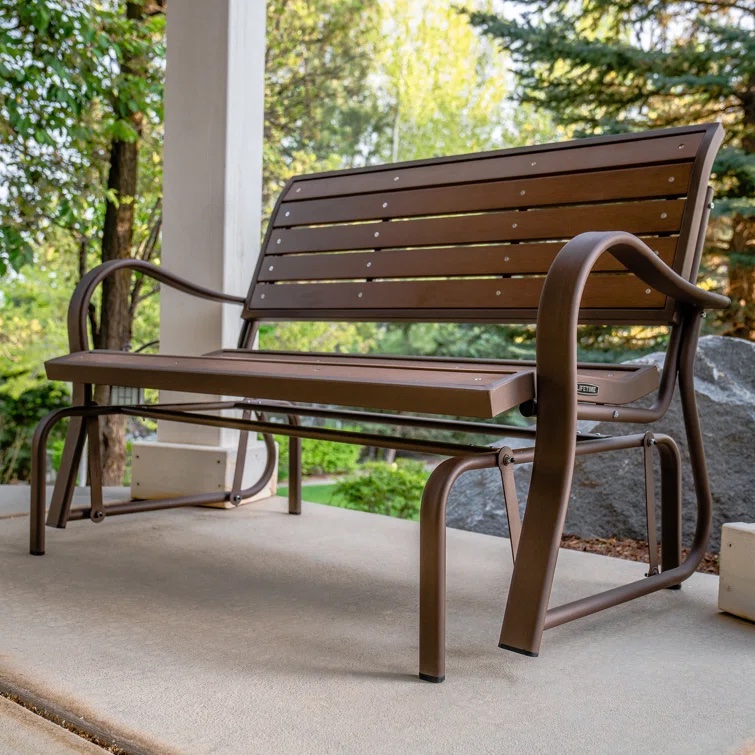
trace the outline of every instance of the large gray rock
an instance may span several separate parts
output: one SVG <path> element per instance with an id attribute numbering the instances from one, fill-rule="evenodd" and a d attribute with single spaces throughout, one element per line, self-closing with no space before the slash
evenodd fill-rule
<path id="1" fill-rule="evenodd" d="M 755 521 L 755 344 L 748 341 L 712 336 L 700 339 L 695 372 L 695 384 L 714 503 L 714 518 L 710 550 L 719 551 L 721 524 L 733 521 Z M 574 481 L 565 532 L 583 537 L 618 537 L 646 538 L 642 452 L 638 449 L 583 457 L 577 460 Z M 448 520 L 449 526 L 501 536 L 508 534 L 503 511 L 500 476 L 496 470 L 464 474 L 454 486 L 449 500 Z M 666 416 L 651 427 L 610 423 L 582 425 L 579 429 L 607 434 L 643 432 L 649 429 L 672 436 L 681 447 L 683 468 L 684 544 L 690 544 L 694 529 L 695 499 L 679 399 L 676 395 Z M 525 502 L 531 465 L 523 465 L 515 470 L 520 506 Z M 639 361 L 661 367 L 664 354 L 651 354 Z"/>

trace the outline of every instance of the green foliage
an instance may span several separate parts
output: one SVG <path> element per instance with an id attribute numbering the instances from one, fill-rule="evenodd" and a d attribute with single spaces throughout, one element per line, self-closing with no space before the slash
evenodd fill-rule
<path id="1" fill-rule="evenodd" d="M 404 459 L 400 459 L 392 464 L 381 462 L 365 464 L 363 472 L 351 475 L 337 484 L 333 496 L 343 501 L 344 507 L 408 519 L 418 520 L 422 494 L 428 475 L 422 462 Z"/>
<path id="2" fill-rule="evenodd" d="M 33 250 L 64 230 L 85 255 L 90 242 L 99 237 L 104 210 L 107 163 L 110 139 L 134 141 L 137 136 L 128 118 L 135 113 L 143 113 L 147 140 L 162 121 L 162 102 L 164 17 L 155 15 L 142 22 L 127 17 L 122 3 L 95 4 L 78 0 L 62 3 L 45 0 L 0 0 L 0 141 L 0 171 L 4 187 L 2 220 L 0 224 L 0 275 L 9 268 L 18 270 L 32 259 Z M 140 61 L 140 65 L 121 66 L 125 54 Z"/>
<path id="3" fill-rule="evenodd" d="M 356 469 L 361 451 L 361 447 L 357 445 L 304 438 L 302 442 L 302 472 L 304 476 L 350 472 Z M 288 446 L 288 438 L 284 436 L 275 436 L 279 450 L 279 479 L 287 479 L 289 455 Z"/>
<path id="4" fill-rule="evenodd" d="M 728 333 L 755 338 L 755 307 L 752 302 L 755 285 L 755 37 L 755 6 L 724 0 L 620 0 L 536 0 L 503 16 L 480 12 L 469 13 L 473 24 L 511 53 L 519 86 L 518 98 L 522 103 L 549 110 L 558 122 L 579 134 L 633 130 L 721 120 L 726 130 L 725 144 L 714 165 L 714 180 L 717 196 L 713 238 L 708 241 L 706 267 L 713 272 L 728 267 L 727 291 L 736 303 L 726 314 Z M 711 279 L 705 284 L 722 285 L 721 280 Z"/>
<path id="5" fill-rule="evenodd" d="M 287 178 L 298 173 L 339 167 L 343 156 L 355 152 L 366 124 L 377 116 L 367 80 L 377 41 L 377 0 L 268 0 L 265 99 L 265 134 L 263 180 L 263 203 L 267 213 Z"/>
<path id="6" fill-rule="evenodd" d="M 29 389 L 16 398 L 4 392 L 0 393 L 0 484 L 21 481 L 28 481 L 31 469 L 30 442 L 33 429 L 40 419 L 51 411 L 68 405 L 70 400 L 67 386 L 57 383 L 47 383 Z M 52 432 L 50 440 L 53 445 L 62 443 L 64 428 L 59 424 Z"/>
<path id="7" fill-rule="evenodd" d="M 476 36 L 467 19 L 452 6 L 430 0 L 384 0 L 381 44 L 374 69 L 375 93 L 383 119 L 374 125 L 374 155 L 382 161 L 408 160 L 500 148 L 518 142 L 516 128 L 523 114 L 532 115 L 531 108 L 519 109 L 518 117 L 507 95 L 507 56 L 486 39 Z M 543 118 L 538 125 L 552 132 Z M 533 118 L 529 124 L 535 127 L 537 120 Z"/>

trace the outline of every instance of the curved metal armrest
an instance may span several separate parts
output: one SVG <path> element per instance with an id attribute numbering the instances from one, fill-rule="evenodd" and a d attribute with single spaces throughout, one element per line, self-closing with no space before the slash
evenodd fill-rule
<path id="1" fill-rule="evenodd" d="M 571 453 L 577 416 L 577 340 L 576 336 L 581 297 L 590 272 L 600 256 L 608 252 L 649 286 L 696 309 L 727 307 L 730 301 L 727 297 L 702 290 L 680 276 L 663 262 L 646 244 L 631 234 L 623 232 L 592 232 L 579 235 L 565 245 L 551 265 L 542 290 L 537 319 L 536 373 L 539 417 L 547 420 L 548 433 L 563 439 L 557 452 L 536 454 L 535 464 L 547 478 L 549 473 L 563 474 L 557 457 Z"/>
<path id="2" fill-rule="evenodd" d="M 597 260 L 604 253 L 609 253 L 645 283 L 660 292 L 694 307 L 718 309 L 727 307 L 731 302 L 728 297 L 701 289 L 679 275 L 667 265 L 641 240 L 628 232 L 592 232 L 580 234 L 566 244 L 556 257 L 548 273 L 540 305 L 554 295 L 554 288 L 571 291 L 573 304 L 578 308 L 585 281 Z"/>
<path id="3" fill-rule="evenodd" d="M 86 273 L 77 286 L 70 300 L 67 317 L 70 352 L 88 350 L 87 319 L 89 303 L 98 285 L 106 278 L 120 270 L 134 270 L 178 290 L 196 297 L 215 301 L 243 305 L 246 300 L 242 297 L 229 295 L 200 286 L 179 277 L 151 263 L 135 259 L 110 260 L 101 264 Z"/>
<path id="4" fill-rule="evenodd" d="M 627 232 L 591 232 L 578 235 L 564 246 L 551 265 L 542 290 L 537 317 L 537 379 L 545 384 L 558 385 L 561 398 L 576 404 L 575 386 L 566 387 L 564 383 L 576 383 L 576 331 L 582 294 L 589 274 L 600 256 L 608 252 L 645 283 L 668 296 L 697 308 L 724 308 L 730 304 L 728 297 L 703 290 L 681 277 L 667 265 L 641 240 Z"/>

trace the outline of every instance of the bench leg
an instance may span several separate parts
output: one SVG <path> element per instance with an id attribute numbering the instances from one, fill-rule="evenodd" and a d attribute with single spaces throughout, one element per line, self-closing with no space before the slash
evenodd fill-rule
<path id="1" fill-rule="evenodd" d="M 84 417 L 73 416 L 69 419 L 61 462 L 56 477 L 47 518 L 47 525 L 58 528 L 65 528 L 68 518 L 87 432 Z M 76 406 L 84 403 L 87 395 L 91 396 L 91 386 L 74 385 L 73 389 L 72 404 Z"/>
<path id="2" fill-rule="evenodd" d="M 302 451 L 302 442 L 301 438 L 289 436 L 288 440 L 289 448 L 289 474 L 288 513 L 294 515 L 300 515 L 301 511 L 302 491 L 301 493 L 302 475 L 301 455 Z"/>
<path id="3" fill-rule="evenodd" d="M 533 657 L 538 656 L 551 591 L 571 488 L 575 455 L 575 437 L 572 425 L 560 432 L 538 433 L 531 484 L 498 647 Z"/>
<path id="4" fill-rule="evenodd" d="M 30 554 L 35 555 L 45 555 L 45 519 L 46 497 L 47 455 L 46 445 L 51 429 L 63 416 L 63 410 L 56 410 L 45 417 L 37 424 L 31 443 L 30 528 Z M 67 457 L 71 470 L 77 467 L 76 459 L 80 457 L 83 444 L 84 426 L 81 417 L 71 417 L 66 443 L 67 455 L 64 450 L 64 458 Z M 68 507 L 73 490 L 73 484 L 69 478 L 75 479 L 75 474 L 66 469 L 59 488 L 56 484 L 56 489 L 59 493 L 58 503 L 66 503 L 65 495 L 68 495 Z M 65 526 L 68 510 L 65 506 L 61 510 L 64 515 L 61 526 Z"/>
<path id="5" fill-rule="evenodd" d="M 667 572 L 679 566 L 682 562 L 682 499 L 681 464 L 677 445 L 659 441 L 656 446 L 659 453 L 661 465 L 661 572 Z M 681 584 L 670 587 L 669 589 L 681 589 Z"/>
<path id="6" fill-rule="evenodd" d="M 464 456 L 449 458 L 436 467 L 428 480 L 423 493 L 420 516 L 420 594 L 419 617 L 419 677 L 426 681 L 438 683 L 445 679 L 446 556 L 446 507 L 449 492 L 454 482 L 463 472 L 473 469 L 495 468 L 497 464 L 497 455 Z"/>

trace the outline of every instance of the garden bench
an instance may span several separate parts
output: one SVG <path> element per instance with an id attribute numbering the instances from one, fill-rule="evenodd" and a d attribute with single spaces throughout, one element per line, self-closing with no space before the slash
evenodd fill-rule
<path id="1" fill-rule="evenodd" d="M 499 469 L 515 564 L 499 646 L 534 657 L 544 630 L 662 588 L 676 587 L 694 571 L 706 548 L 711 522 L 711 500 L 693 386 L 693 366 L 703 310 L 728 306 L 728 299 L 695 286 L 712 195 L 707 180 L 724 131 L 711 124 L 295 177 L 287 183 L 274 210 L 246 299 L 214 292 L 141 261 L 121 260 L 103 264 L 82 277 L 69 309 L 70 354 L 46 363 L 48 377 L 73 383 L 73 407 L 54 412 L 41 422 L 34 437 L 30 552 L 44 554 L 46 439 L 53 424 L 69 417 L 66 444 L 46 523 L 64 528 L 66 521 L 217 501 L 237 503 L 262 489 L 275 468 L 272 432 L 289 436 L 291 473 L 289 512 L 300 514 L 300 441 L 313 438 L 434 453 L 447 457 L 432 473 L 423 495 L 420 526 L 420 677 L 440 682 L 445 676 L 445 506 L 451 484 L 466 470 Z M 243 447 L 249 432 L 262 433 L 270 452 L 266 469 L 255 486 L 241 490 L 241 451 L 232 490 L 160 500 L 134 500 L 102 506 L 97 419 L 108 413 L 239 429 Z M 643 449 L 650 562 L 646 578 L 554 609 L 548 606 L 576 456 L 634 448 Z M 86 312 L 93 292 L 105 277 L 127 267 L 191 295 L 242 306 L 239 347 L 193 357 L 89 350 Z M 262 351 L 252 349 L 259 323 L 270 320 L 536 323 L 536 360 L 464 359 Z M 671 328 L 663 370 L 639 365 L 577 364 L 577 328 L 579 323 L 598 325 L 636 324 Z M 674 439 L 650 430 L 667 409 L 678 382 L 697 501 L 697 531 L 687 559 L 681 560 L 681 459 Z M 239 397 L 227 402 L 97 407 L 92 399 L 94 385 L 127 386 Z M 426 429 L 426 439 L 301 424 L 307 416 Z M 88 508 L 70 509 L 76 471 L 88 435 L 92 498 Z M 647 424 L 647 432 L 609 437 L 577 432 L 577 419 Z M 514 465 L 535 461 L 525 517 L 520 523 L 513 477 Z M 534 428 L 482 423 L 516 407 L 538 421 Z M 661 560 L 657 554 L 653 469 L 655 451 L 661 466 Z M 478 434 L 477 443 L 450 442 L 432 436 L 442 429 Z M 492 438 L 524 438 L 522 448 L 495 447 Z M 656 392 L 652 405 L 639 407 L 632 402 Z"/>

